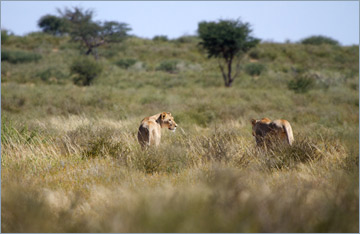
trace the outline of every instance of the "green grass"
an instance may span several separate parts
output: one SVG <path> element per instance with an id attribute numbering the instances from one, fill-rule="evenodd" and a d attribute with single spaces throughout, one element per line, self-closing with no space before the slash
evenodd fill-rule
<path id="1" fill-rule="evenodd" d="M 41 59 L 41 55 L 34 53 L 26 52 L 18 50 L 2 50 L 1 53 L 1 61 L 5 61 L 14 64 L 23 63 L 36 62 L 40 60 Z"/>
<path id="2" fill-rule="evenodd" d="M 231 88 L 225 88 L 216 60 L 208 60 L 198 47 L 197 37 L 184 37 L 174 40 L 147 40 L 133 37 L 122 44 L 109 45 L 99 49 L 100 61 L 104 70 L 91 86 L 80 87 L 73 84 L 70 69 L 73 59 L 79 55 L 76 44 L 69 43 L 67 38 L 36 34 L 23 37 L 9 35 L 3 47 L 8 50 L 20 49 L 29 52 L 37 51 L 42 57 L 41 61 L 17 64 L 2 61 L 1 124 L 1 158 L 2 172 L 1 227 L 3 232 L 359 232 L 359 184 L 358 53 L 358 46 L 346 47 L 323 45 L 284 44 L 262 43 L 243 58 L 242 65 L 253 63 L 263 64 L 267 70 L 253 77 L 242 70 Z M 287 119 L 292 125 L 296 142 L 290 147 L 285 145 L 266 151 L 257 148 L 251 132 L 251 118 Z M 160 147 L 142 151 L 136 137 L 138 126 L 143 117 L 170 110 L 179 126 L 175 134 L 164 129 Z M 314 78 L 314 83 L 306 93 L 296 93 L 287 86 L 299 74 Z M 175 74 L 156 69 L 163 61 L 178 61 Z M 127 61 L 128 57 L 138 62 L 125 69 L 116 65 L 118 61 Z"/>

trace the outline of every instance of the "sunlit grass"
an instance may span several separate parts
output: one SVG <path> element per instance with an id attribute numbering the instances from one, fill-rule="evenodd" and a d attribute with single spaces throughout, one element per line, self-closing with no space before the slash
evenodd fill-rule
<path id="1" fill-rule="evenodd" d="M 5 47 L 10 49 L 37 50 L 43 57 L 38 63 L 18 64 L 2 63 L 1 179 L 2 185 L 1 228 L 3 232 L 359 232 L 359 209 L 358 68 L 358 47 L 342 47 L 263 43 L 245 58 L 242 65 L 259 62 L 267 68 L 258 76 L 251 77 L 242 71 L 233 88 L 224 88 L 216 60 L 209 60 L 198 50 L 196 37 L 162 42 L 131 37 L 125 44 L 102 48 L 99 52 L 104 71 L 90 87 L 79 87 L 72 84 L 68 68 L 71 64 L 71 58 L 79 55 L 75 45 L 63 39 L 38 36 L 34 38 L 10 38 Z M 264 117 L 274 119 L 285 118 L 291 123 L 295 138 L 294 146 L 282 145 L 266 149 L 257 148 L 251 132 L 251 119 Z M 175 134 L 163 128 L 161 146 L 143 151 L 137 141 L 137 130 L 142 119 L 162 111 L 170 111 L 179 125 Z M 293 71 L 317 74 L 318 79 L 308 93 L 296 93 L 288 89 L 288 83 L 294 76 Z M 155 69 L 165 60 L 176 60 L 181 62 L 174 74 Z M 146 65 L 126 69 L 116 66 L 116 61 L 131 58 Z"/>
<path id="2" fill-rule="evenodd" d="M 2 143 L 2 209 L 3 231 L 16 232 L 28 231 L 35 232 L 183 232 L 280 232 L 289 230 L 299 232 L 330 232 L 351 231 L 357 229 L 358 191 L 353 162 L 346 160 L 351 155 L 335 140 L 326 139 L 314 141 L 300 135 L 295 136 L 297 140 L 292 147 L 284 145 L 274 150 L 257 149 L 250 134 L 242 134 L 242 126 L 237 123 L 223 124 L 212 130 L 179 131 L 175 134 L 164 132 L 163 143 L 159 148 L 142 151 L 136 141 L 134 131 L 128 130 L 135 123 L 71 116 L 67 118 L 49 119 L 46 126 L 57 131 L 58 135 L 46 137 L 44 125 L 39 122 L 34 124 L 35 133 L 26 131 L 20 132 L 8 125 Z M 60 120 L 66 128 L 56 130 Z M 20 222 L 31 215 L 31 222 Z M 352 225 L 343 225 L 345 219 Z M 17 222 L 23 223 L 18 227 Z"/>

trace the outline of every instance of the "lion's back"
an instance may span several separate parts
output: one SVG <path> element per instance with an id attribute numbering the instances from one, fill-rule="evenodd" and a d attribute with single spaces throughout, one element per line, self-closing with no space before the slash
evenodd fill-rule
<path id="1" fill-rule="evenodd" d="M 147 125 L 146 125 L 142 122 L 140 126 L 139 125 L 138 134 L 138 140 L 142 147 L 143 146 L 144 146 L 149 143 L 149 129 Z"/>

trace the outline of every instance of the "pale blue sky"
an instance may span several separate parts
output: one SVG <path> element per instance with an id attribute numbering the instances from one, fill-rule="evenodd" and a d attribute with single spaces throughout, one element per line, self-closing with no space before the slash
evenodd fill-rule
<path id="1" fill-rule="evenodd" d="M 17 1 L 15 2 L 1 1 L 1 27 L 9 30 L 18 35 L 23 35 L 31 32 L 40 30 L 37 26 L 37 22 L 40 17 L 47 14 L 56 14 L 56 8 L 78 6 L 95 10 L 95 20 L 113 20 L 128 23 L 132 29 L 131 34 L 149 39 L 156 35 L 166 35 L 170 38 L 176 38 L 183 35 L 195 35 L 199 21 L 212 21 L 220 19 L 235 19 L 239 18 L 243 21 L 248 22 L 252 25 L 254 36 L 266 41 L 283 42 L 288 39 L 292 41 L 296 41 L 312 35 L 322 35 L 331 37 L 337 40 L 343 45 L 359 44 L 359 2 L 355 1 L 262 1 L 186 1 L 132 1 L 111 1 L 105 2 L 93 1 Z"/>

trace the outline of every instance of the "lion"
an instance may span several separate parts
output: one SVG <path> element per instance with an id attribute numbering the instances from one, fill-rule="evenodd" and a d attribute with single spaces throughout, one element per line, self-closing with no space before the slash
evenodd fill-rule
<path id="1" fill-rule="evenodd" d="M 177 125 L 173 117 L 170 112 L 164 112 L 148 117 L 144 118 L 141 122 L 141 124 L 138 130 L 138 140 L 142 148 L 153 145 L 157 146 L 160 144 L 161 136 L 161 128 L 167 128 L 172 131 L 175 132 Z"/>
<path id="2" fill-rule="evenodd" d="M 287 120 L 281 119 L 276 120 L 272 121 L 267 118 L 263 118 L 260 120 L 251 119 L 252 127 L 252 134 L 255 138 L 258 146 L 263 146 L 265 142 L 266 143 L 271 143 L 271 140 L 278 139 L 287 142 L 291 146 L 294 141 L 294 140 L 292 128 L 290 124 Z"/>

